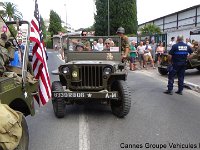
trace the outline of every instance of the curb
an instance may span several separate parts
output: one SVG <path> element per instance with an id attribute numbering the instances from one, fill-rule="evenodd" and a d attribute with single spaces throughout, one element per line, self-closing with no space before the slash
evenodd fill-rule
<path id="1" fill-rule="evenodd" d="M 184 87 L 190 89 L 199 93 L 200 93 L 200 86 L 190 82 L 186 81 L 184 83 Z"/>

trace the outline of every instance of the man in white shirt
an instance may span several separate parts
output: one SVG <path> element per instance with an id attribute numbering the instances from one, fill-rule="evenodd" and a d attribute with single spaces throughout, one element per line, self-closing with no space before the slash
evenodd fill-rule
<path id="1" fill-rule="evenodd" d="M 168 45 L 168 50 L 167 48 L 168 51 L 171 50 L 172 47 L 175 43 L 176 45 L 175 37 L 172 37 L 171 40 Z"/>
<path id="2" fill-rule="evenodd" d="M 188 38 L 186 38 L 186 44 L 192 48 L 192 44 L 190 43 L 190 39 Z"/>
<path id="3" fill-rule="evenodd" d="M 151 47 L 149 44 L 149 42 L 147 39 L 144 52 L 144 64 L 146 68 L 147 69 L 148 69 L 147 66 L 147 62 L 150 61 L 152 66 L 153 66 L 154 70 L 155 68 L 154 63 L 151 53 L 152 48 Z"/>

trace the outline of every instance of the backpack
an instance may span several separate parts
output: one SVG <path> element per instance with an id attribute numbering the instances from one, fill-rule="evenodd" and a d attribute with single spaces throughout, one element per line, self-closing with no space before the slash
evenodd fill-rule
<path id="1" fill-rule="evenodd" d="M 8 106 L 8 105 L 0 103 L 0 138 L 0 150 L 1 148 L 1 147 L 6 150 L 14 150 L 18 145 L 20 141 L 22 134 L 22 128 L 21 124 L 22 118 L 22 113 L 20 112 L 15 111 Z"/>

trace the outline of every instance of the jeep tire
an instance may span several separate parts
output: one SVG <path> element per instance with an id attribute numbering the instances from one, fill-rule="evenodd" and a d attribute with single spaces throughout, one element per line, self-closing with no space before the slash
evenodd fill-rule
<path id="1" fill-rule="evenodd" d="M 24 114 L 22 117 L 21 127 L 22 125 L 22 136 L 20 140 L 19 144 L 15 150 L 28 150 L 29 142 L 29 132 L 27 123 Z"/>
<path id="2" fill-rule="evenodd" d="M 196 70 L 200 71 L 200 66 L 199 66 L 195 68 L 198 69 Z"/>
<path id="3" fill-rule="evenodd" d="M 120 118 L 122 118 L 128 114 L 130 110 L 131 104 L 131 99 L 130 92 L 128 87 L 127 82 L 123 81 L 124 80 L 120 80 L 115 82 L 114 82 L 112 86 L 112 90 L 114 91 L 118 91 L 118 95 L 119 99 L 116 101 L 112 101 L 111 103 L 111 107 L 112 113 L 116 116 Z"/>
<path id="4" fill-rule="evenodd" d="M 65 106 L 64 99 L 62 98 L 53 98 L 52 101 L 54 113 L 57 118 L 63 118 L 65 115 Z M 52 84 L 52 90 L 54 91 L 58 91 L 63 92 L 64 90 L 60 81 L 54 81 Z"/>
<path id="5" fill-rule="evenodd" d="M 158 72 L 162 75 L 167 75 L 168 72 L 167 69 L 159 67 L 158 68 Z"/>

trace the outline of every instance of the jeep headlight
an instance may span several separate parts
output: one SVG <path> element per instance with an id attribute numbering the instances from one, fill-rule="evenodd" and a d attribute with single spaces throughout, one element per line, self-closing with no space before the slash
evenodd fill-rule
<path id="1" fill-rule="evenodd" d="M 63 73 L 66 74 L 70 72 L 70 71 L 69 67 L 63 67 L 62 70 Z"/>
<path id="2" fill-rule="evenodd" d="M 105 67 L 103 71 L 105 75 L 107 75 L 111 74 L 112 71 L 110 67 Z"/>

